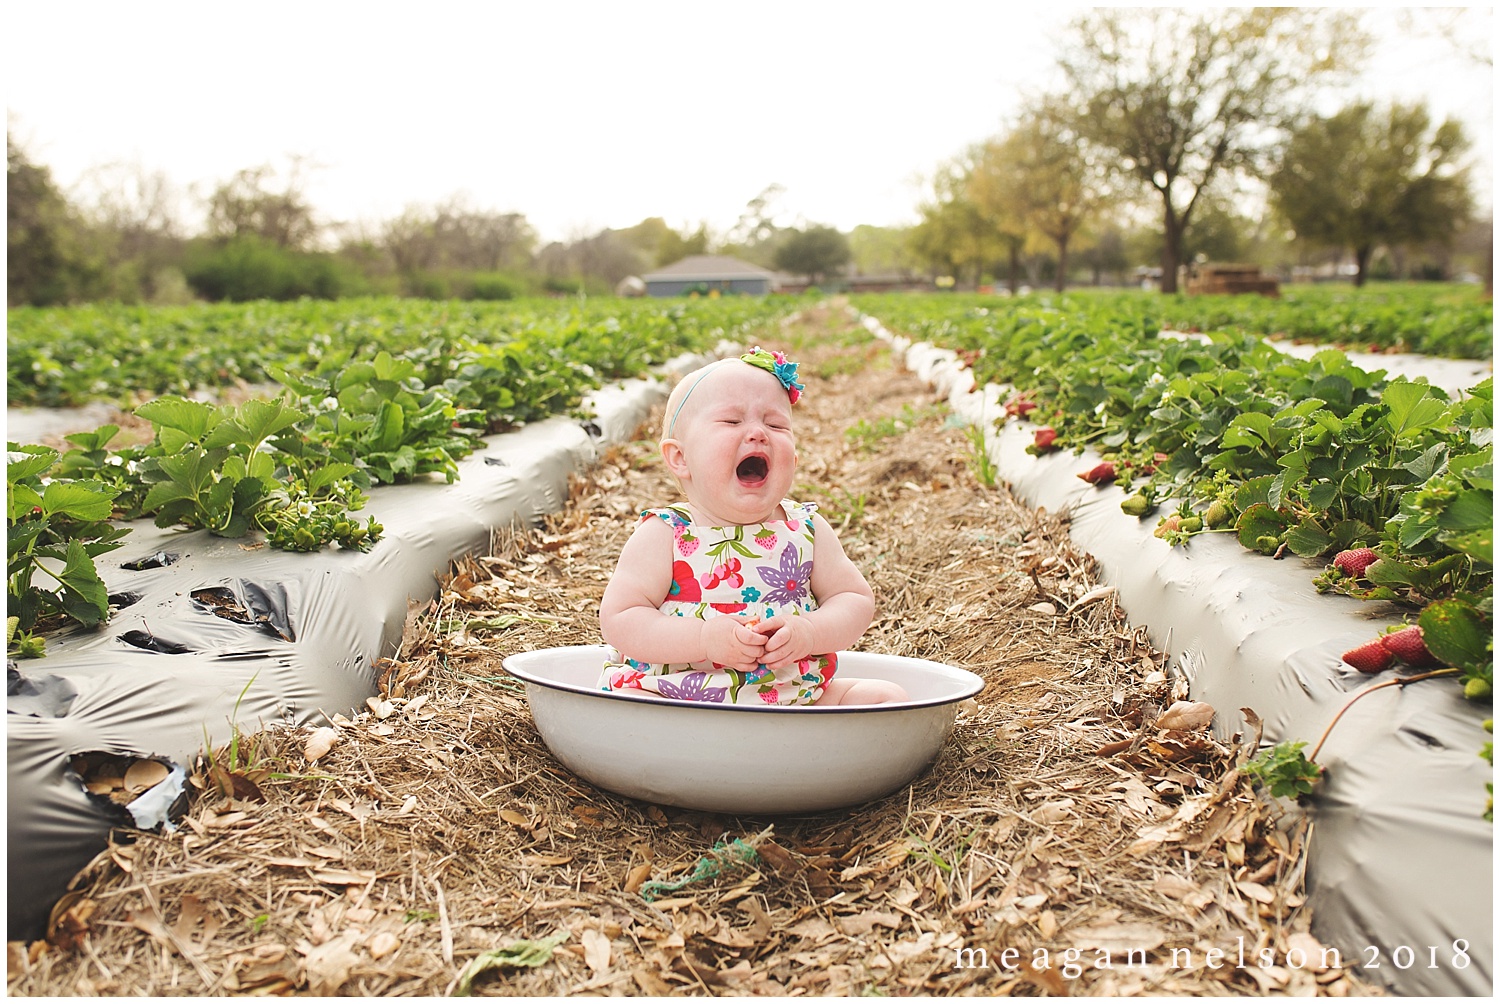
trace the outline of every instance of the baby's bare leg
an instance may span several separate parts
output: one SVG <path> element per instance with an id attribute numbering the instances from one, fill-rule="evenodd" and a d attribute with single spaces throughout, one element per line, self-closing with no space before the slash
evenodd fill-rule
<path id="1" fill-rule="evenodd" d="M 815 704 L 821 706 L 848 705 L 868 705 L 903 702 L 908 699 L 907 692 L 897 684 L 880 680 L 853 678 L 833 679 L 828 683 L 821 698 Z"/>

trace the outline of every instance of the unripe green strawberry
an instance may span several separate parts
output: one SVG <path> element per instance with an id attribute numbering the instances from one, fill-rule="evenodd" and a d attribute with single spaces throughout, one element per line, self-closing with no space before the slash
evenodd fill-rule
<path id="1" fill-rule="evenodd" d="M 1215 500 L 1207 509 L 1203 518 L 1206 525 L 1212 529 L 1216 529 L 1228 523 L 1232 516 L 1232 511 L 1224 502 Z"/>
<path id="2" fill-rule="evenodd" d="M 1144 495 L 1138 493 L 1127 498 L 1121 502 L 1120 507 L 1122 511 L 1130 515 L 1140 517 L 1145 516 L 1153 508 L 1149 499 Z"/>
<path id="3" fill-rule="evenodd" d="M 1180 526 L 1181 530 L 1188 533 L 1196 533 L 1202 530 L 1203 526 L 1203 520 L 1199 517 L 1194 516 L 1182 519 Z"/>
<path id="4" fill-rule="evenodd" d="M 1464 696 L 1471 700 L 1478 700 L 1490 696 L 1492 690 L 1490 682 L 1478 677 L 1469 679 L 1464 685 Z"/>

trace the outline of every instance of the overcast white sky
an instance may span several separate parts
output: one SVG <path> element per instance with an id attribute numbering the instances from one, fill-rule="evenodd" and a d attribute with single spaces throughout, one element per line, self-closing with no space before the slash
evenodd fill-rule
<path id="1" fill-rule="evenodd" d="M 428 0 L 398 4 L 371 0 L 262 0 L 258 3 L 38 1 L 6 7 L 3 70 L 10 132 L 32 158 L 75 194 L 93 167 L 133 163 L 203 193 L 243 168 L 306 159 L 309 197 L 325 220 L 379 222 L 412 205 L 430 206 L 461 193 L 475 208 L 523 213 L 544 239 L 566 239 L 660 215 L 675 227 L 727 230 L 752 198 L 774 182 L 784 187 L 782 222 L 895 225 L 914 221 L 924 182 L 943 161 L 1000 130 L 1026 94 L 1048 90 L 1061 31 L 1081 6 L 938 0 L 910 3 L 763 0 L 759 3 Z M 1411 8 L 1416 21 L 1402 26 L 1394 8 L 1369 12 L 1384 38 L 1358 96 L 1426 100 L 1436 117 L 1460 116 L 1489 165 L 1492 161 L 1493 72 L 1426 30 L 1433 14 Z M 1454 9 L 1490 54 L 1493 8 Z"/>

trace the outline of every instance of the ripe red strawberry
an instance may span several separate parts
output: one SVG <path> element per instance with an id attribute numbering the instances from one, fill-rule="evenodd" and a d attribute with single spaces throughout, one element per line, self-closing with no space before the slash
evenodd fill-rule
<path id="1" fill-rule="evenodd" d="M 1369 566 L 1379 559 L 1379 555 L 1371 548 L 1366 547 L 1338 552 L 1332 564 L 1346 575 L 1353 578 L 1361 578 Z"/>
<path id="2" fill-rule="evenodd" d="M 1034 431 L 1034 446 L 1038 452 L 1044 452 L 1051 449 L 1057 437 L 1057 431 L 1050 426 L 1043 426 Z"/>
<path id="3" fill-rule="evenodd" d="M 1116 477 L 1115 465 L 1108 461 L 1103 461 L 1090 470 L 1077 475 L 1080 479 L 1095 485 L 1114 481 Z"/>
<path id="4" fill-rule="evenodd" d="M 1378 640 L 1396 659 L 1413 667 L 1427 667 L 1439 665 L 1440 661 L 1427 649 L 1420 626 L 1412 625 L 1384 635 Z"/>
<path id="5" fill-rule="evenodd" d="M 1374 640 L 1344 653 L 1342 657 L 1343 661 L 1357 670 L 1367 674 L 1379 673 L 1389 668 L 1396 657 L 1378 640 Z"/>
<path id="6" fill-rule="evenodd" d="M 1014 397 L 1005 405 L 1005 412 L 1009 415 L 1025 418 L 1024 417 L 1037 408 L 1036 403 L 1025 398 L 1019 397 Z"/>

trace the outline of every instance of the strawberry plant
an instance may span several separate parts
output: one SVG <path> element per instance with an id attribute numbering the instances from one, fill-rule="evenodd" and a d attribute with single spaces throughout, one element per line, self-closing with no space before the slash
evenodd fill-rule
<path id="1" fill-rule="evenodd" d="M 457 460 L 472 451 L 480 431 L 463 424 L 473 413 L 460 411 L 443 391 L 423 387 L 412 361 L 396 360 L 383 350 L 371 362 L 325 362 L 318 373 L 298 377 L 276 366 L 271 369 L 287 389 L 287 396 L 306 412 L 309 420 L 294 432 L 274 439 L 274 445 L 306 467 L 312 457 L 317 464 L 333 462 L 350 465 L 364 485 L 406 483 L 428 474 L 440 474 L 450 483 L 457 477 Z"/>
<path id="2" fill-rule="evenodd" d="M 1318 588 L 1364 599 L 1394 601 L 1415 611 L 1429 656 L 1461 680 L 1466 697 L 1486 700 L 1492 688 L 1492 381 L 1486 380 L 1455 400 L 1437 387 L 1358 368 L 1338 349 L 1326 349 L 1305 360 L 1280 354 L 1259 336 L 1284 329 L 1221 330 L 1198 338 L 1162 337 L 1162 326 L 1186 327 L 1184 312 L 1204 306 L 1157 298 L 1157 313 L 1112 311 L 1110 301 L 1066 297 L 976 301 L 861 298 L 886 324 L 960 352 L 979 382 L 1009 385 L 1011 402 L 1027 401 L 1029 418 L 1039 426 L 1027 453 L 1090 449 L 1101 455 L 1076 473 L 1087 482 L 1112 482 L 1127 491 L 1121 510 L 1139 519 L 1172 498 L 1177 505 L 1160 518 L 1155 535 L 1172 545 L 1186 545 L 1200 533 L 1232 531 L 1244 549 L 1270 557 L 1331 558 L 1332 564 L 1314 580 Z M 1375 640 L 1344 655 L 1350 666 L 1368 673 L 1382 673 L 1398 662 L 1422 665 L 1414 647 L 1396 651 Z M 1481 313 L 1488 355 L 1489 308 Z"/>
<path id="3" fill-rule="evenodd" d="M 1353 694 L 1332 717 L 1309 754 L 1303 754 L 1304 741 L 1284 741 L 1262 750 L 1245 765 L 1246 772 L 1276 797 L 1300 798 L 1311 793 L 1317 781 L 1323 777 L 1324 769 L 1315 760 L 1336 725 L 1354 704 L 1375 691 L 1394 686 L 1401 687 L 1425 680 L 1456 675 L 1458 670 L 1447 668 L 1389 680 L 1374 684 Z M 1486 807 L 1484 818 L 1492 820 L 1492 805 Z M 1480 755 L 1488 761 L 1490 757 L 1488 743 Z M 1486 731 L 1493 727 L 1487 720 Z M 1379 649 L 1379 643 L 1370 643 Z"/>
<path id="4" fill-rule="evenodd" d="M 278 402 L 251 400 L 232 410 L 171 396 L 144 403 L 135 413 L 153 423 L 156 450 L 141 460 L 141 479 L 149 488 L 141 508 L 155 514 L 157 526 L 181 525 L 205 529 L 219 536 L 240 537 L 248 532 L 260 512 L 287 501 L 275 476 L 276 462 L 264 446 L 271 437 L 301 420 L 305 415 Z"/>
<path id="5" fill-rule="evenodd" d="M 1322 776 L 1322 768 L 1310 762 L 1301 750 L 1306 746 L 1305 741 L 1283 742 L 1267 748 L 1245 763 L 1244 769 L 1253 779 L 1268 789 L 1272 797 L 1297 799 L 1312 792 L 1315 784 Z"/>
<path id="6" fill-rule="evenodd" d="M 96 570 L 95 558 L 119 547 L 128 529 L 109 523 L 116 488 L 96 481 L 44 477 L 58 459 L 57 451 L 42 446 L 22 446 L 10 443 L 7 464 L 8 542 L 8 616 L 17 618 L 12 638 L 19 634 L 24 639 L 42 620 L 62 619 L 93 627 L 107 618 L 108 593 Z"/>
<path id="7" fill-rule="evenodd" d="M 474 401 L 450 387 L 448 393 L 458 407 L 483 410 L 492 422 L 509 421 L 513 425 L 568 409 L 597 380 L 633 376 L 682 352 L 706 349 L 722 339 L 754 341 L 745 331 L 771 322 L 791 305 L 774 299 L 737 298 L 697 302 L 604 299 L 587 301 L 519 300 L 496 303 L 379 299 L 145 307 L 100 304 L 65 308 L 18 308 L 9 313 L 8 393 L 11 404 L 63 406 L 104 399 L 132 406 L 157 395 L 193 396 L 193 391 L 269 382 L 272 367 L 299 373 L 316 372 L 328 359 L 372 361 L 381 351 L 417 362 L 424 387 L 438 387 L 451 377 L 466 382 L 477 393 Z M 471 363 L 477 364 L 466 376 L 458 371 Z"/>

